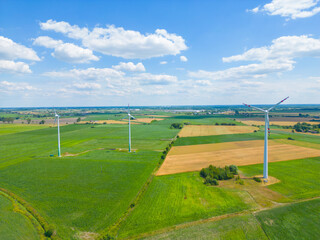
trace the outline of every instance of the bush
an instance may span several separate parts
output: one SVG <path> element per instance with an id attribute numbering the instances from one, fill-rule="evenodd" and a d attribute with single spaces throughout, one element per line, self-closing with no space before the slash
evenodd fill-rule
<path id="1" fill-rule="evenodd" d="M 135 206 L 135 204 L 133 202 L 131 205 L 130 203 L 130 208 L 134 208 Z"/>
<path id="2" fill-rule="evenodd" d="M 237 166 L 233 165 L 230 165 L 229 168 L 231 173 L 235 174 L 236 176 L 238 174 L 238 170 Z"/>
<path id="3" fill-rule="evenodd" d="M 44 234 L 45 236 L 50 238 L 54 233 L 54 227 L 53 226 L 49 226 L 48 229 L 46 229 Z"/>
<path id="4" fill-rule="evenodd" d="M 179 123 L 172 123 L 170 128 L 173 129 L 171 128 L 178 129 L 182 129 L 183 128 L 183 124 Z"/>
<path id="5" fill-rule="evenodd" d="M 219 185 L 218 181 L 217 180 L 212 178 L 208 176 L 208 177 L 205 178 L 205 184 L 210 185 Z"/>
<path id="6" fill-rule="evenodd" d="M 205 179 L 205 184 L 209 184 L 208 183 L 212 185 L 211 182 L 213 179 L 218 180 L 225 180 L 232 179 L 234 176 L 234 174 L 237 174 L 237 167 L 234 165 L 226 166 L 223 168 L 218 168 L 214 166 L 211 165 L 207 168 L 205 168 L 201 169 L 200 174 L 201 177 Z"/>
<path id="7" fill-rule="evenodd" d="M 261 178 L 255 177 L 253 177 L 253 180 L 257 182 L 261 182 Z"/>

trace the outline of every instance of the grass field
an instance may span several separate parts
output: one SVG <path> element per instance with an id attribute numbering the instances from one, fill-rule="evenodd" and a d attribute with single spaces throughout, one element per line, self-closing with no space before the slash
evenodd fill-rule
<path id="1" fill-rule="evenodd" d="M 65 239 L 70 239 L 78 232 L 98 232 L 113 224 L 128 209 L 130 204 L 159 162 L 161 153 L 178 131 L 167 126 L 135 125 L 132 129 L 132 145 L 136 152 L 130 154 L 126 151 L 118 151 L 114 149 L 128 149 L 128 127 L 124 125 L 93 125 L 69 125 L 61 127 L 61 144 L 62 153 L 81 153 L 77 156 L 59 158 L 48 156 L 52 153 L 56 153 L 57 143 L 56 128 L 48 128 L 0 136 L 1 145 L 0 168 L 0 186 L 13 192 L 27 201 L 49 222 L 57 226 L 58 235 Z M 88 150 L 92 151 L 83 153 Z"/>
<path id="2" fill-rule="evenodd" d="M 11 134 L 20 132 L 29 131 L 46 128 L 49 126 L 36 124 L 0 124 L 0 136 L 3 135 Z"/>
<path id="3" fill-rule="evenodd" d="M 212 222 L 209 222 L 192 226 L 187 228 L 184 228 L 172 231 L 149 237 L 143 238 L 146 240 L 160 240 L 169 239 L 174 240 L 195 239 L 212 240 L 210 239 L 223 240 L 262 240 L 266 240 L 268 239 L 260 225 L 258 221 L 251 215 L 246 215 L 242 216 L 239 216 Z"/>
<path id="4" fill-rule="evenodd" d="M 254 131 L 255 130 L 259 130 L 259 128 L 250 126 L 224 126 L 218 125 L 220 126 L 212 125 L 187 125 L 183 127 L 183 128 L 179 133 L 180 138 L 181 137 L 187 137 L 202 136 L 219 135 L 230 134 L 249 133 Z"/>
<path id="5" fill-rule="evenodd" d="M 38 234 L 34 227 L 28 218 L 23 215 L 19 213 L 14 211 L 14 207 L 11 201 L 0 194 L 0 238 L 6 240 L 18 240 L 16 239 L 25 240 L 31 240 L 29 239 L 35 240 L 40 239 Z"/>
<path id="6" fill-rule="evenodd" d="M 298 160 L 288 161 L 269 163 L 269 175 L 275 177 L 281 181 L 273 185 L 268 186 L 268 188 L 274 191 L 278 192 L 291 199 L 302 199 L 320 196 L 319 178 L 320 166 L 320 157 L 312 158 Z M 263 165 L 258 163 L 257 165 L 241 166 L 239 169 L 247 176 L 253 176 L 258 175 L 262 173 Z"/>
<path id="7" fill-rule="evenodd" d="M 255 206 L 248 193 L 242 191 L 230 189 L 225 189 L 214 187 L 208 187 L 203 184 L 198 172 L 194 173 L 189 173 L 166 176 L 155 177 L 141 201 L 135 208 L 120 228 L 119 237 L 135 236 L 141 233 L 153 231 L 163 228 L 182 223 L 234 212 L 238 212 Z"/>
<path id="8" fill-rule="evenodd" d="M 259 212 L 256 216 L 259 220 L 263 229 L 266 233 L 269 239 L 295 239 L 300 240 L 302 239 L 315 240 L 319 239 L 320 233 L 320 199 L 316 199 L 314 200 L 297 203 L 286 206 L 273 209 L 266 211 Z"/>
<path id="9" fill-rule="evenodd" d="M 183 146 L 173 147 L 166 159 L 157 173 L 157 175 L 161 175 L 200 170 L 210 165 L 218 166 L 222 167 L 228 165 L 233 165 L 240 166 L 261 163 L 263 162 L 264 142 L 260 139 L 255 141 L 246 141 L 200 145 L 188 146 Z M 269 162 L 283 161 L 288 160 L 320 156 L 320 150 L 312 148 L 308 148 L 295 145 L 279 143 L 275 141 L 269 141 Z"/>
<path id="10" fill-rule="evenodd" d="M 299 122 L 305 122 L 309 124 L 318 124 L 317 122 L 301 121 L 270 121 L 269 125 L 272 126 L 272 125 L 283 126 L 292 126 Z M 260 126 L 265 125 L 265 122 L 263 120 L 259 121 L 255 120 L 243 120 L 239 119 L 237 120 L 243 123 L 243 124 L 250 125 L 256 125 Z"/>

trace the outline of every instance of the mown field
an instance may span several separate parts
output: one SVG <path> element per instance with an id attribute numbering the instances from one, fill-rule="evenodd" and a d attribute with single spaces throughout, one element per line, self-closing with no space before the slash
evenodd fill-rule
<path id="1" fill-rule="evenodd" d="M 237 212 L 255 207 L 255 203 L 251 199 L 248 193 L 238 190 L 218 188 L 205 186 L 202 181 L 198 172 L 193 173 L 187 173 L 156 177 L 153 180 L 147 191 L 140 202 L 129 216 L 124 222 L 120 228 L 119 237 L 135 236 L 141 233 L 154 231 L 163 228 L 178 224 L 230 213 Z"/>
<path id="2" fill-rule="evenodd" d="M 40 238 L 36 230 L 28 218 L 21 214 L 15 211 L 13 204 L 10 200 L 0 194 L 0 211 L 1 215 L 0 220 L 0 239 L 11 240 L 15 240 L 19 239 L 24 240 L 36 240 L 40 239 Z"/>
<path id="3" fill-rule="evenodd" d="M 201 136 L 220 135 L 229 134 L 250 133 L 259 130 L 259 128 L 258 127 L 248 126 L 232 126 L 212 125 L 187 125 L 183 127 L 183 128 L 179 133 L 179 137 L 188 137 Z"/>

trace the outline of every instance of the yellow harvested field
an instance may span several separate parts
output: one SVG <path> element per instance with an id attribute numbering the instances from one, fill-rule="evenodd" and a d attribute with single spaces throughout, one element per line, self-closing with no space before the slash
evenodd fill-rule
<path id="1" fill-rule="evenodd" d="M 83 121 L 79 122 L 82 124 L 93 123 L 103 124 L 104 122 L 108 124 L 128 124 L 128 121 L 112 120 L 98 120 L 94 121 L 91 121 L 93 122 L 87 121 Z M 140 123 L 134 122 L 131 123 L 134 124 L 138 124 Z"/>
<path id="2" fill-rule="evenodd" d="M 187 125 L 183 127 L 183 128 L 179 133 L 179 137 L 188 137 L 201 136 L 220 135 L 227 134 L 248 133 L 252 132 L 255 130 L 260 130 L 256 127 L 248 126 L 231 126 L 211 125 Z"/>
<path id="3" fill-rule="evenodd" d="M 296 124 L 297 123 L 299 122 L 295 121 L 270 121 L 270 125 L 287 126 L 292 126 Z M 260 126 L 261 125 L 265 125 L 265 123 L 266 122 L 262 121 L 246 120 L 242 121 L 238 119 L 237 121 L 239 121 L 247 125 L 256 125 Z M 307 122 L 305 123 L 314 124 L 319 124 L 319 122 Z"/>
<path id="4" fill-rule="evenodd" d="M 162 118 L 138 118 L 134 120 L 132 120 L 132 122 L 136 122 L 149 123 L 154 120 L 160 121 L 161 120 L 165 120 Z"/>
<path id="5" fill-rule="evenodd" d="M 253 141 L 246 141 L 227 143 L 205 144 L 207 146 L 198 145 L 173 147 L 161 167 L 157 173 L 157 175 L 162 175 L 201 170 L 202 168 L 207 167 L 211 164 L 215 166 L 220 166 L 220 167 L 233 164 L 239 166 L 263 163 L 264 140 L 255 140 Z M 287 144 L 283 144 L 275 141 L 269 141 L 269 162 L 272 162 L 290 160 L 320 156 L 320 150 Z"/>

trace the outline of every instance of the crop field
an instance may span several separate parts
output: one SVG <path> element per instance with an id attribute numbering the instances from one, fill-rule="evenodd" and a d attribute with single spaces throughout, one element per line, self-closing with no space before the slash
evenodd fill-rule
<path id="1" fill-rule="evenodd" d="M 93 123 L 102 124 L 126 124 L 127 126 L 128 122 L 127 121 L 113 120 L 94 120 Z M 89 124 L 93 122 L 89 121 L 81 121 L 78 123 L 83 124 Z M 131 123 L 133 124 L 137 124 L 139 123 L 133 122 Z"/>
<path id="2" fill-rule="evenodd" d="M 310 201 L 297 203 L 282 207 L 260 212 L 256 216 L 260 222 L 262 227 L 266 233 L 269 239 L 296 239 L 298 240 L 303 239 L 318 240 L 320 235 L 320 230 L 319 226 L 320 222 L 320 199 L 316 199 Z"/>
<path id="3" fill-rule="evenodd" d="M 153 231 L 181 223 L 191 221 L 202 219 L 229 213 L 237 212 L 251 208 L 255 206 L 255 204 L 248 193 L 242 191 L 229 189 L 217 188 L 209 188 L 203 184 L 201 179 L 198 173 L 185 173 L 175 175 L 155 177 L 152 182 L 140 203 L 136 206 L 134 210 L 124 222 L 120 229 L 119 236 L 121 237 L 134 236 L 143 233 Z"/>
<path id="4" fill-rule="evenodd" d="M 57 148 L 56 127 L 33 130 L 0 136 L 1 145 L 0 168 L 0 183 L 1 187 L 13 192 L 25 200 L 34 208 L 50 223 L 55 224 L 59 236 L 69 239 L 81 232 L 99 232 L 111 225 L 128 209 L 130 204 L 157 165 L 160 159 L 161 150 L 165 148 L 178 131 L 167 126 L 151 125 L 135 125 L 132 129 L 132 146 L 137 151 L 130 154 L 125 151 L 118 151 L 117 149 L 128 149 L 128 127 L 124 125 L 71 125 L 61 126 L 61 144 L 62 153 L 75 153 L 79 155 L 72 157 L 49 157 L 50 153 L 56 154 Z"/>
<path id="5" fill-rule="evenodd" d="M 1 215 L 0 220 L 0 238 L 7 240 L 17 240 L 15 239 L 28 240 L 32 239 L 36 240 L 40 239 L 39 235 L 29 219 L 20 213 L 15 211 L 13 204 L 10 200 L 0 194 L 0 211 Z"/>
<path id="6" fill-rule="evenodd" d="M 269 125 L 272 126 L 272 125 L 285 126 L 292 126 L 299 122 L 305 122 L 309 124 L 320 124 L 317 122 L 303 121 L 303 120 L 301 121 L 270 121 Z M 244 120 L 238 119 L 238 121 L 240 121 L 244 124 L 249 125 L 253 125 L 264 126 L 265 124 L 264 120 L 259 121 L 255 120 Z"/>
<path id="7" fill-rule="evenodd" d="M 211 164 L 215 166 L 235 165 L 239 166 L 255 164 L 264 162 L 263 161 L 264 142 L 260 140 L 254 141 L 244 141 L 228 143 L 221 143 L 201 145 L 173 147 L 165 161 L 157 173 L 157 175 L 161 175 L 200 170 L 205 167 Z M 282 144 L 275 141 L 269 141 L 269 162 L 283 161 L 288 160 L 320 156 L 320 150 L 287 144 Z"/>
<path id="8" fill-rule="evenodd" d="M 248 133 L 252 132 L 255 130 L 259 130 L 259 128 L 250 126 L 224 126 L 218 125 L 220 126 L 212 125 L 187 125 L 183 127 L 183 128 L 179 133 L 180 138 L 181 137 L 188 137 L 203 136 L 218 135 L 231 134 Z"/>
<path id="9" fill-rule="evenodd" d="M 41 125 L 37 124 L 38 125 L 30 124 L 0 124 L 0 136 L 3 135 L 5 135 L 15 133 L 27 131 L 31 131 L 33 130 L 47 128 L 48 126 Z"/>
<path id="10" fill-rule="evenodd" d="M 269 164 L 269 175 L 275 177 L 281 182 L 268 186 L 268 188 L 281 194 L 293 200 L 310 198 L 320 196 L 319 178 L 320 164 L 320 157 L 314 157 L 316 158 L 311 158 L 288 161 L 278 162 L 274 162 Z M 238 168 L 247 176 L 253 176 L 258 175 L 262 173 L 263 166 L 261 163 L 256 165 L 242 166 Z"/>
<path id="11" fill-rule="evenodd" d="M 109 232 L 115 235 L 117 239 L 129 238 L 166 239 L 186 239 L 191 236 L 200 239 L 265 239 L 267 230 L 258 217 L 260 208 L 264 203 L 259 201 L 257 195 L 268 196 L 273 203 L 266 207 L 275 206 L 280 202 L 287 203 L 319 196 L 318 177 L 320 158 L 320 140 L 319 136 L 285 132 L 280 129 L 273 130 L 269 142 L 269 175 L 277 180 L 272 184 L 255 190 L 256 183 L 249 177 L 261 175 L 263 156 L 263 132 L 258 128 L 249 126 L 225 117 L 178 115 L 159 113 L 152 118 L 145 114 L 137 114 L 138 122 L 132 121 L 132 153 L 128 154 L 128 122 L 120 119 L 126 115 L 122 111 L 111 114 L 94 114 L 81 118 L 82 122 L 92 121 L 96 124 L 70 124 L 61 126 L 61 140 L 62 158 L 57 158 L 57 126 L 22 124 L 0 124 L 0 187 L 19 196 L 33 209 L 50 224 L 54 225 L 60 239 L 73 239 L 92 240 L 101 233 Z M 39 234 L 31 222 L 25 216 L 13 211 L 12 201 L 0 196 L 0 214 L 5 220 L 0 219 L 0 235 L 15 239 L 22 235 L 29 239 L 38 239 Z M 210 164 L 221 166 L 233 164 L 238 165 L 247 185 L 241 186 L 232 182 L 221 183 L 217 188 L 205 185 L 197 170 Z M 183 129 L 189 131 L 189 136 L 179 134 L 180 138 L 175 139 L 180 129 L 170 129 L 171 123 L 186 123 Z M 175 141 L 164 161 L 160 160 L 163 152 L 173 140 Z M 1 225 L 4 221 L 17 228 L 16 235 L 11 235 L 10 229 Z M 215 125 L 217 123 L 237 124 L 235 126 Z M 253 211 L 257 211 L 256 215 L 248 214 Z M 240 129 L 248 132 L 234 131 Z"/>
<path id="12" fill-rule="evenodd" d="M 144 238 L 142 239 L 149 240 L 162 240 L 169 239 L 173 240 L 196 239 L 210 240 L 214 239 L 221 240 L 221 239 L 240 240 L 266 240 L 268 239 L 256 218 L 251 215 L 245 215 L 220 220 L 219 221 L 207 222 L 202 224 L 198 224 L 187 228 L 183 228 L 176 230 L 170 231 L 157 235 Z"/>

